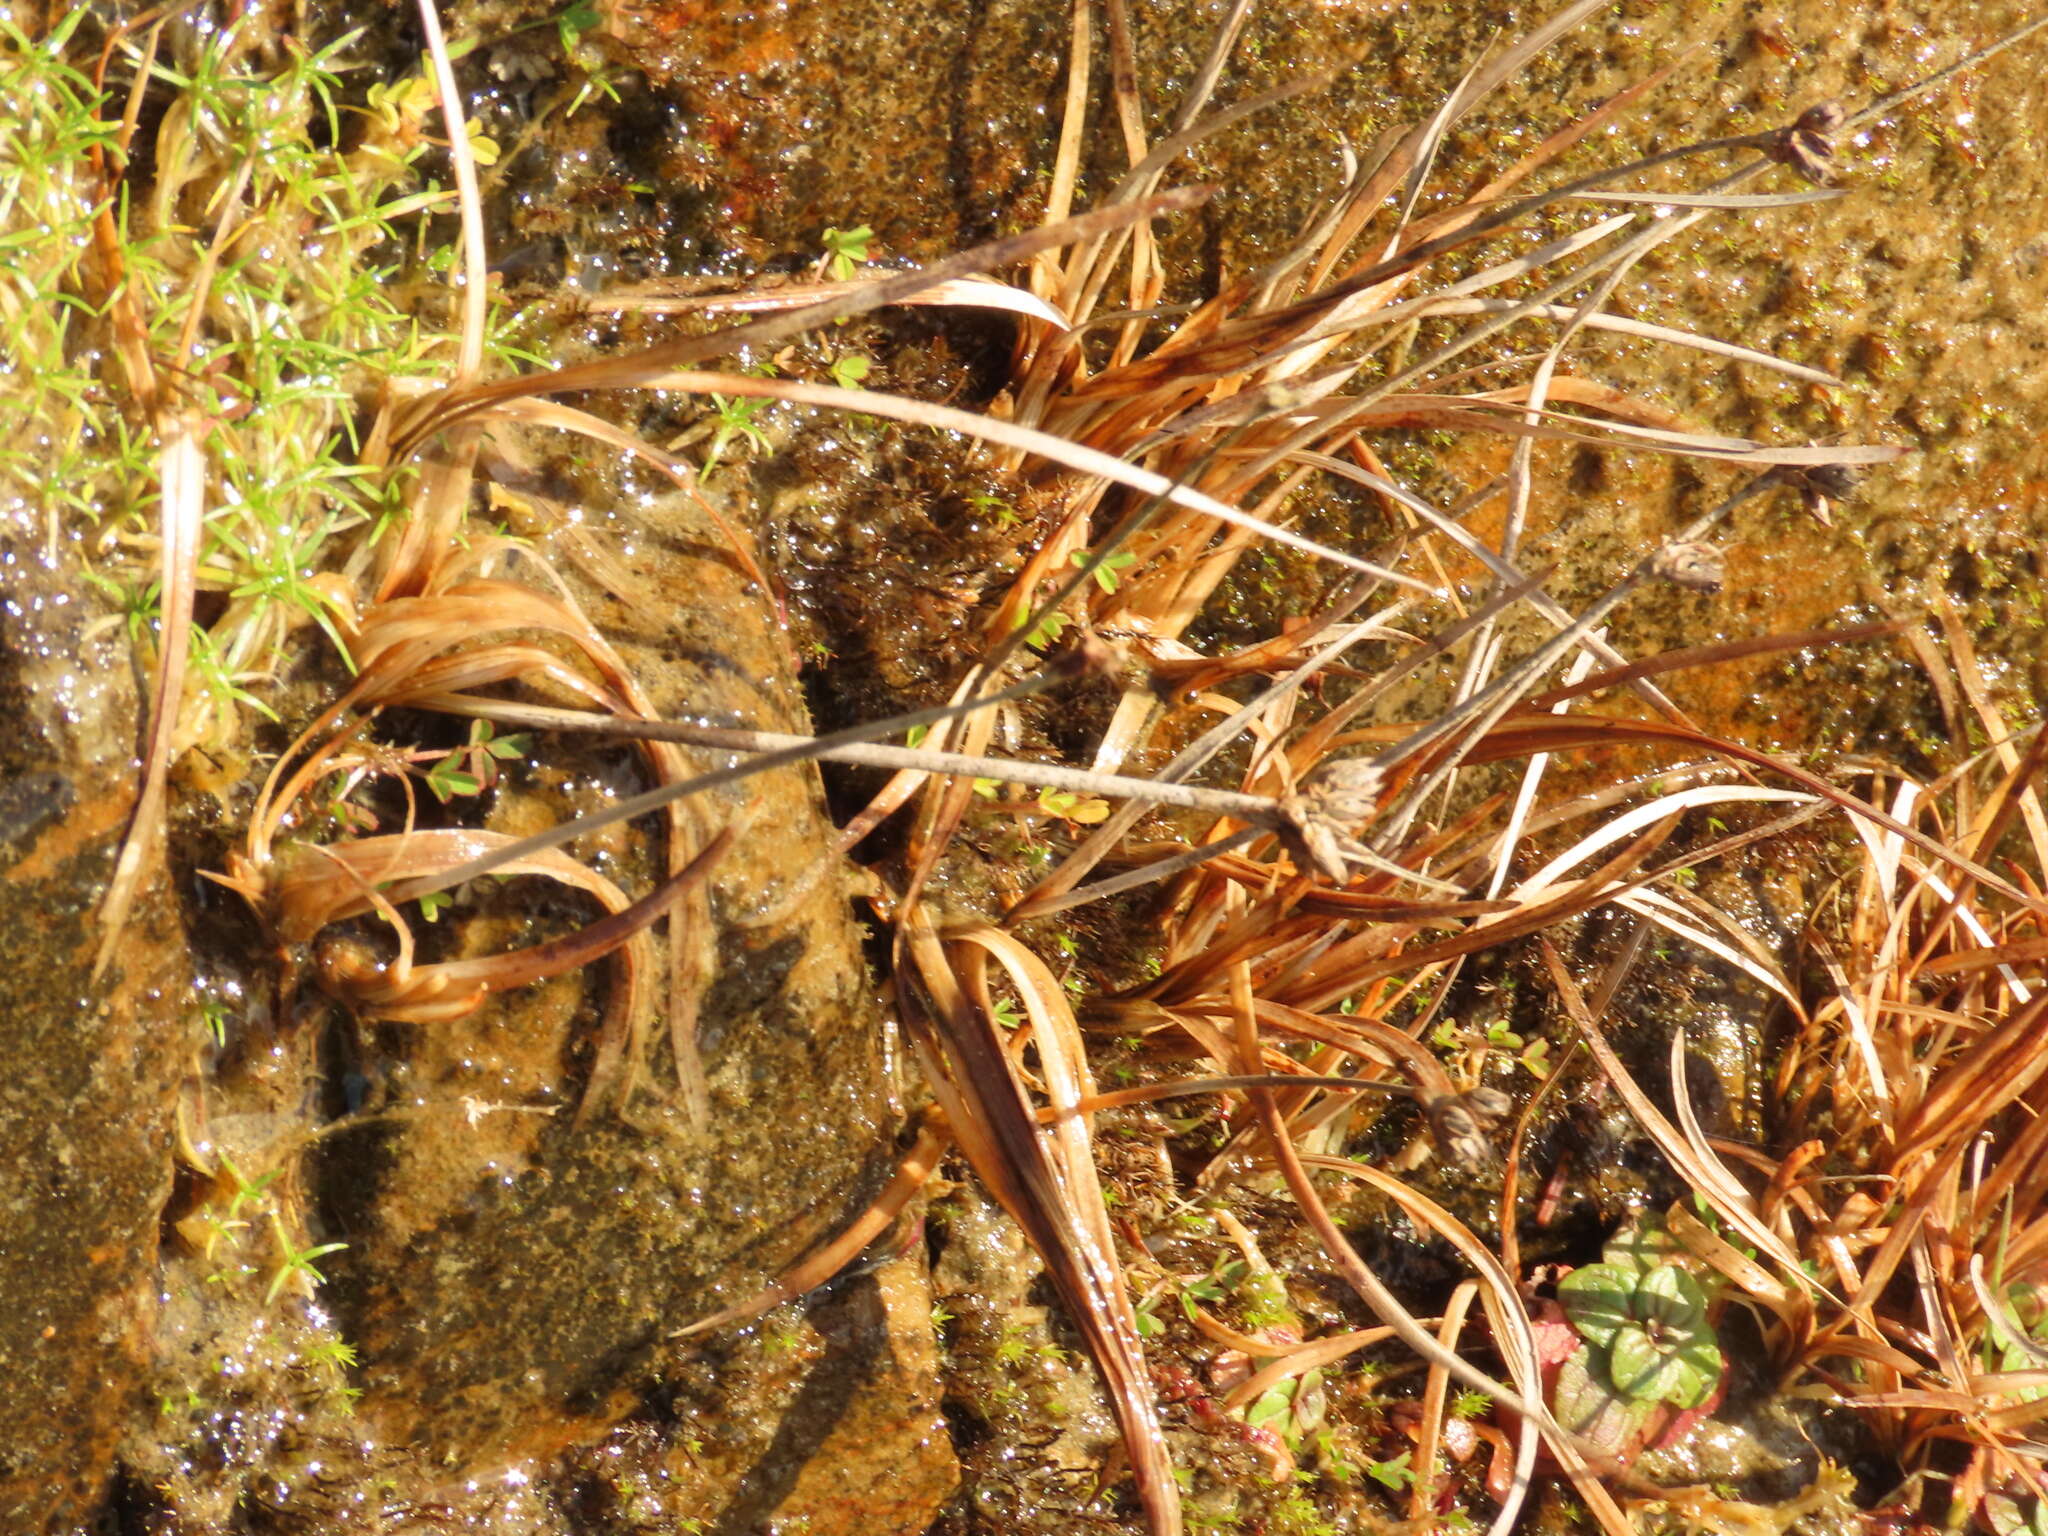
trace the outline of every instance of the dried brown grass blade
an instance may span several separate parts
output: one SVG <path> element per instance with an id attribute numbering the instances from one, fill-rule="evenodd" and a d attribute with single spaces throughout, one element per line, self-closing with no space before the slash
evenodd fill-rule
<path id="1" fill-rule="evenodd" d="M 394 451 L 402 458 L 450 422 L 509 398 L 619 387 L 622 373 L 643 375 L 690 368 L 744 348 L 767 347 L 816 328 L 898 302 L 941 281 L 974 275 L 1141 220 L 1190 209 L 1207 200 L 1214 188 L 1181 188 L 1128 205 L 1105 207 L 1064 222 L 1003 237 L 916 272 L 866 285 L 841 298 L 651 349 L 628 359 L 602 359 L 502 381 L 446 391 L 425 401 L 394 436 Z"/>
<path id="2" fill-rule="evenodd" d="M 659 389 L 773 399 L 883 417 L 955 432 L 1040 457 L 1079 473 L 1107 480 L 1328 561 L 1417 592 L 1433 593 L 1432 587 L 1260 519 L 1168 477 L 1060 436 L 971 412 L 882 393 L 746 375 L 671 370 L 649 364 L 646 356 L 594 365 L 603 375 L 573 387 Z M 568 388 L 559 375 L 538 375 L 517 381 L 523 393 Z"/>
<path id="3" fill-rule="evenodd" d="M 1514 1489 L 1491 1530 L 1498 1534 L 1511 1528 L 1534 1471 L 1534 1437 L 1539 1433 L 1609 1536 L 1627 1536 L 1633 1529 L 1578 1449 L 1574 1438 L 1544 1408 L 1535 1340 L 1516 1287 L 1495 1256 L 1455 1216 L 1385 1171 L 1347 1159 L 1294 1153 L 1291 1142 L 1283 1145 L 1282 1168 L 1298 1202 L 1305 1188 L 1315 1204 L 1307 1213 L 1345 1278 L 1411 1349 L 1468 1385 L 1487 1392 L 1523 1418 Z M 1420 1227 L 1447 1239 L 1479 1273 L 1488 1315 L 1515 1382 L 1513 1389 L 1491 1378 L 1441 1346 L 1369 1270 L 1331 1220 L 1306 1175 L 1310 1167 L 1367 1183 L 1396 1203 Z"/>
<path id="4" fill-rule="evenodd" d="M 1690 729 L 1658 721 L 1623 721 L 1583 714 L 1556 716 L 1515 714 L 1503 720 L 1468 752 L 1467 761 L 1482 762 L 1538 751 L 1555 751 L 1615 742 L 1679 742 L 1785 776 L 1847 812 L 1893 832 L 1935 860 L 1972 874 L 1981 884 L 2032 910 L 2048 912 L 2048 902 L 2029 894 L 1928 835 L 1905 824 L 1865 800 L 1776 755 Z"/>
<path id="5" fill-rule="evenodd" d="M 451 387 L 459 389 L 471 383 L 481 370 L 489 289 L 481 196 L 463 106 L 463 101 L 434 0 L 416 0 L 433 71 L 457 187 L 462 234 L 463 286 L 458 360 Z"/>
<path id="6" fill-rule="evenodd" d="M 1420 1423 L 1410 1464 L 1417 1474 L 1409 1489 L 1407 1519 L 1419 1523 L 1432 1512 L 1437 1494 L 1437 1457 L 1441 1440 L 1450 1375 L 1443 1365 L 1432 1360 L 1426 1372 L 1424 1389 L 1420 1403 Z M 1454 1350 L 1466 1316 L 1479 1290 L 1477 1282 L 1467 1279 L 1456 1283 L 1448 1300 L 1438 1329 L 1438 1342 L 1447 1355 Z"/>
<path id="7" fill-rule="evenodd" d="M 699 489 L 696 476 L 685 463 L 592 414 L 547 399 L 507 399 L 492 407 L 489 415 L 568 431 L 605 444 L 651 465 L 687 493 L 718 529 L 749 578 L 765 593 L 775 594 L 775 588 L 758 561 L 751 539 L 745 537 Z M 778 616 L 783 616 L 781 598 L 776 596 Z"/>
<path id="8" fill-rule="evenodd" d="M 772 312 L 837 301 L 859 290 L 861 283 L 794 284 L 779 288 L 731 293 L 688 293 L 677 291 L 677 284 L 659 280 L 610 290 L 585 302 L 594 311 L 662 315 L 701 311 Z M 975 277 L 941 281 L 897 301 L 905 306 L 976 308 L 1011 313 L 1042 322 L 1056 331 L 1069 331 L 1075 322 L 1048 300 L 1006 283 Z"/>
<path id="9" fill-rule="evenodd" d="M 1159 1428 L 1150 1382 L 1134 1327 L 1126 1332 L 1112 1291 L 1113 1254 L 1103 1254 L 1088 1222 L 1069 1203 L 1062 1171 L 1040 1130 L 1015 1068 L 986 1013 L 967 998 L 921 904 L 904 913 L 897 928 L 898 978 L 910 1039 L 960 1146 L 984 1183 L 1033 1243 L 1105 1381 L 1151 1536 L 1178 1536 L 1182 1529 L 1179 1493 Z"/>
<path id="10" fill-rule="evenodd" d="M 1847 644 L 1892 636 L 1907 628 L 1911 621 L 1893 620 L 1793 633 L 1755 636 L 1662 652 L 1616 668 L 1610 668 L 1528 699 L 1529 710 L 1549 710 L 1555 705 L 1666 672 L 1720 664 L 1724 662 L 1821 646 Z"/>
<path id="11" fill-rule="evenodd" d="M 1539 944 L 1558 999 L 1633 1116 L 1692 1187 L 1713 1204 L 1716 1211 L 1799 1285 L 1823 1289 L 1803 1271 L 1797 1254 L 1756 1215 L 1750 1196 L 1709 1150 L 1678 1130 L 1646 1096 L 1606 1040 L 1572 977 L 1547 936 L 1539 936 Z M 1682 1064 L 1683 1034 L 1674 1037 L 1673 1049 Z"/>

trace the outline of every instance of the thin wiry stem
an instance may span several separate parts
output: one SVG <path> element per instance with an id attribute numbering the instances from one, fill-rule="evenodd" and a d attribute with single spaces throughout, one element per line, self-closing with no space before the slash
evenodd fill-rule
<path id="1" fill-rule="evenodd" d="M 1022 783 L 1080 794 L 1133 798 L 1232 817 L 1267 831 L 1286 832 L 1296 826 L 1297 815 L 1275 798 L 1067 768 L 1057 765 L 858 743 L 822 748 L 818 737 L 639 720 L 457 696 L 414 699 L 418 706 L 535 729 L 569 729 L 630 739 L 662 740 L 757 755 L 731 766 L 659 787 L 533 835 L 434 877 L 431 889 L 444 889 L 490 872 L 498 863 L 556 848 L 580 836 L 771 769 L 817 759 Z M 420 893 L 409 885 L 400 900 Z"/>

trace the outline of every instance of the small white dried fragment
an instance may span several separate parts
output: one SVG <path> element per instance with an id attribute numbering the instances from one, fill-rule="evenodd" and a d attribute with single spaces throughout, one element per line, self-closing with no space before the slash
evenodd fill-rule
<path id="1" fill-rule="evenodd" d="M 1705 541 L 1687 541 L 1664 545 L 1651 562 L 1654 575 L 1688 590 L 1717 594 L 1722 588 L 1724 569 L 1722 552 L 1719 547 Z"/>

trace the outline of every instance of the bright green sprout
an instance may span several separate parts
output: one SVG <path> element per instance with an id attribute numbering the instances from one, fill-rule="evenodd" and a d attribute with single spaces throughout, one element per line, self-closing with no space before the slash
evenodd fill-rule
<path id="1" fill-rule="evenodd" d="M 231 1222 L 238 1218 L 245 1205 L 254 1208 L 264 1197 L 269 1187 L 280 1175 L 281 1170 L 274 1169 L 253 1180 L 247 1178 L 224 1150 L 219 1155 L 220 1164 L 235 1185 L 235 1191 L 230 1200 L 225 1220 Z"/>
<path id="2" fill-rule="evenodd" d="M 564 53 L 573 57 L 584 34 L 598 29 L 602 24 L 602 15 L 593 0 L 579 0 L 554 19 Z"/>
<path id="3" fill-rule="evenodd" d="M 726 449 L 737 440 L 743 440 L 758 452 L 768 451 L 772 445 L 766 433 L 754 418 L 772 402 L 765 398 L 746 397 L 730 398 L 715 394 L 711 396 L 715 409 L 714 427 L 703 471 L 708 476 L 720 461 Z"/>
<path id="4" fill-rule="evenodd" d="M 202 1000 L 199 1005 L 201 1020 L 216 1048 L 225 1048 L 226 1035 L 229 1013 L 226 1003 L 218 999 L 208 998 Z"/>
<path id="5" fill-rule="evenodd" d="M 1454 1418 L 1469 1420 L 1480 1418 L 1490 1411 L 1494 1400 L 1486 1392 L 1468 1389 L 1458 1393 L 1450 1405 L 1450 1413 Z"/>
<path id="6" fill-rule="evenodd" d="M 1119 588 L 1118 572 L 1130 566 L 1136 558 L 1132 553 L 1119 551 L 1104 556 L 1097 560 L 1086 551 L 1075 551 L 1069 559 L 1076 568 L 1088 568 L 1094 580 L 1105 594 L 1112 594 Z"/>
<path id="7" fill-rule="evenodd" d="M 479 778 L 461 769 L 462 755 L 452 752 L 434 762 L 425 777 L 426 785 L 440 802 L 446 803 L 457 796 L 475 795 L 481 791 L 482 785 Z"/>
<path id="8" fill-rule="evenodd" d="M 1166 1332 L 1166 1325 L 1157 1313 L 1158 1298 L 1152 1297 L 1145 1300 L 1136 1308 L 1135 1319 L 1138 1335 L 1144 1339 L 1156 1338 Z"/>
<path id="9" fill-rule="evenodd" d="M 992 494 L 981 493 L 968 495 L 965 500 L 976 512 L 992 518 L 998 528 L 1006 528 L 1020 521 L 1020 515 L 1006 499 Z"/>
<path id="10" fill-rule="evenodd" d="M 313 1245 L 300 1249 L 294 1246 L 280 1216 L 273 1210 L 270 1217 L 273 1236 L 280 1251 L 281 1261 L 268 1286 L 264 1299 L 266 1306 L 272 1302 L 295 1276 L 302 1276 L 313 1285 L 325 1283 L 325 1276 L 313 1265 L 313 1260 L 346 1248 L 347 1244 L 338 1242 Z"/>
<path id="11" fill-rule="evenodd" d="M 1034 649 L 1041 650 L 1053 644 L 1072 621 L 1066 614 L 1058 610 L 1052 610 L 1026 636 L 1025 644 Z M 1020 615 L 1017 627 L 1022 627 L 1025 617 Z"/>
<path id="12" fill-rule="evenodd" d="M 331 1338 L 321 1338 L 306 1346 L 304 1354 L 308 1362 L 339 1371 L 355 1366 L 359 1362 L 354 1347 L 345 1341 Z"/>
<path id="13" fill-rule="evenodd" d="M 1412 1452 L 1403 1452 L 1399 1456 L 1369 1464 L 1366 1469 L 1368 1475 L 1388 1488 L 1398 1492 L 1412 1487 L 1420 1475 L 1411 1465 Z"/>
<path id="14" fill-rule="evenodd" d="M 868 260 L 868 246 L 875 233 L 870 226 L 863 224 L 850 229 L 827 227 L 821 240 L 826 252 L 824 260 L 830 275 L 836 282 L 852 279 L 857 265 Z"/>

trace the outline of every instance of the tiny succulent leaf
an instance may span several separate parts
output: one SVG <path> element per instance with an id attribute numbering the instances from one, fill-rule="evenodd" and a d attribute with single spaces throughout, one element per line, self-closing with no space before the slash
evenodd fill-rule
<path id="1" fill-rule="evenodd" d="M 1697 1408 L 1706 1401 L 1721 1378 L 1724 1366 L 1723 1356 L 1716 1343 L 1710 1338 L 1696 1337 L 1679 1346 L 1672 1357 L 1683 1369 L 1675 1391 L 1668 1391 L 1665 1400 L 1682 1409 Z"/>
<path id="2" fill-rule="evenodd" d="M 1993 1492 L 1986 1495 L 1982 1505 L 1982 1517 L 1996 1536 L 2048 1536 L 2048 1501 L 2032 1497 L 2023 1503 L 2005 1494 Z"/>
<path id="3" fill-rule="evenodd" d="M 1637 1269 L 1637 1252 L 1610 1244 L 1608 1254 L 1623 1260 L 1583 1266 L 1558 1282 L 1559 1301 L 1571 1326 L 1589 1346 L 1588 1357 L 1606 1369 L 1594 1372 L 1619 1396 L 1647 1406 L 1665 1402 L 1686 1410 L 1705 1403 L 1722 1376 L 1723 1360 L 1707 1315 L 1707 1292 L 1697 1277 L 1683 1267 L 1666 1263 Z"/>
<path id="4" fill-rule="evenodd" d="M 1252 1427 L 1260 1427 L 1277 1423 L 1288 1416 L 1292 1408 L 1294 1382 L 1289 1382 L 1267 1391 L 1247 1409 L 1245 1422 Z"/>
<path id="5" fill-rule="evenodd" d="M 2017 1501 L 2002 1493 L 1990 1493 L 1984 1497 L 1981 1512 L 1984 1519 L 1996 1536 L 2026 1536 L 2028 1525 L 2021 1507 Z"/>
<path id="6" fill-rule="evenodd" d="M 1654 1402 L 1662 1400 L 1667 1384 L 1666 1367 L 1673 1357 L 1663 1350 L 1640 1328 L 1628 1324 L 1617 1331 L 1608 1350 L 1609 1378 L 1617 1391 L 1635 1400 Z"/>

